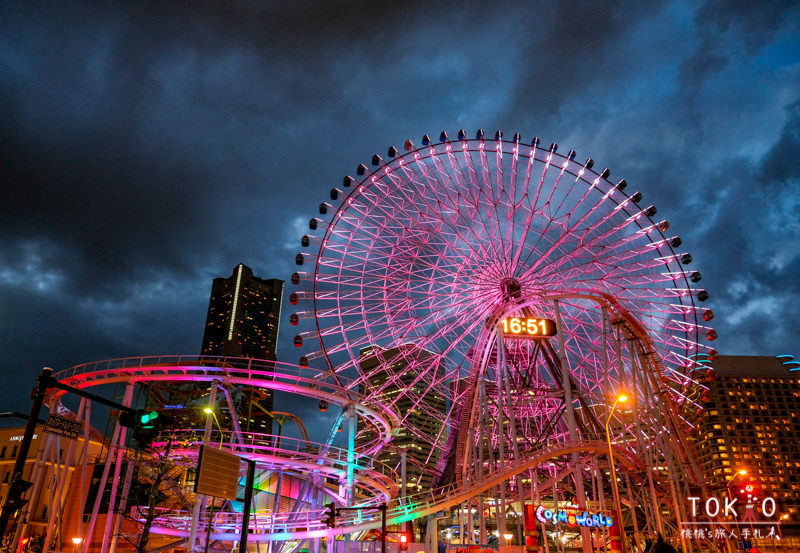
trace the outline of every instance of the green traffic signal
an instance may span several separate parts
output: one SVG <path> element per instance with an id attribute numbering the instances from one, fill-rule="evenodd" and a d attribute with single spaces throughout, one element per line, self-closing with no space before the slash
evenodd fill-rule
<path id="1" fill-rule="evenodd" d="M 160 414 L 156 411 L 150 411 L 152 412 L 140 414 L 140 421 L 142 425 L 150 425 L 154 424 L 155 419 L 157 419 Z"/>

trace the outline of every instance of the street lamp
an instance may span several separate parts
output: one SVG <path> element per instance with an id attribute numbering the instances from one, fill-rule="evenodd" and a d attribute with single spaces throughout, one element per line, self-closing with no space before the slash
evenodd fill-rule
<path id="1" fill-rule="evenodd" d="M 729 498 L 733 499 L 733 494 L 730 488 L 731 483 L 739 476 L 744 476 L 749 472 L 745 469 L 737 469 L 734 473 L 726 482 L 726 492 Z M 730 540 L 726 540 L 727 551 L 732 551 Z M 734 515 L 734 520 L 736 517 Z"/>
<path id="2" fill-rule="evenodd" d="M 207 414 L 211 414 L 212 415 L 217 426 L 220 432 L 220 438 L 219 449 L 222 450 L 223 440 L 223 431 L 216 415 L 215 411 L 211 407 L 207 407 L 202 410 Z"/>
<path id="3" fill-rule="evenodd" d="M 615 468 L 610 434 L 609 425 L 618 403 L 623 403 L 628 400 L 629 396 L 625 393 L 621 393 L 616 398 L 613 404 L 605 424 L 611 472 L 611 478 L 613 486 L 614 496 L 617 512 L 617 517 L 619 526 L 623 552 L 626 550 L 626 538 L 622 521 L 621 505 Z"/>
<path id="4" fill-rule="evenodd" d="M 727 480 L 726 485 L 726 491 L 729 497 L 733 500 L 733 494 L 730 488 L 731 483 L 739 476 L 743 476 L 748 474 L 748 471 L 745 469 L 739 469 Z"/>
<path id="5" fill-rule="evenodd" d="M 74 545 L 74 549 L 75 553 L 77 553 L 78 548 L 81 543 L 82 543 L 83 539 L 80 537 L 75 537 L 71 538 L 71 540 Z"/>
<path id="6" fill-rule="evenodd" d="M 742 475 L 742 476 L 747 474 L 748 473 L 746 469 L 741 469 L 734 473 L 730 479 L 728 479 L 726 486 L 729 486 L 730 484 L 737 476 Z"/>
<path id="7" fill-rule="evenodd" d="M 782 538 L 781 523 L 789 518 L 789 514 L 783 514 L 777 523 L 778 533 L 777 540 L 781 540 Z"/>

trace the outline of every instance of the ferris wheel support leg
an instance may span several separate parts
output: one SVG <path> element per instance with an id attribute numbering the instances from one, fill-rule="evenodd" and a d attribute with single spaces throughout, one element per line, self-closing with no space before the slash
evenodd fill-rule
<path id="1" fill-rule="evenodd" d="M 682 505 L 679 501 L 679 499 L 675 483 L 677 476 L 674 464 L 674 460 L 668 451 L 665 450 L 665 456 L 667 463 L 669 474 L 669 478 L 670 489 L 674 507 L 674 511 L 676 518 L 678 533 L 681 542 L 682 550 L 686 552 L 692 552 L 688 547 L 682 531 L 683 527 L 682 523 L 684 519 Z"/>
<path id="2" fill-rule="evenodd" d="M 567 419 L 571 445 L 578 445 L 579 441 L 574 409 L 570 373 L 566 356 L 565 341 L 563 333 L 563 324 L 558 300 L 554 300 L 554 307 L 557 324 L 557 333 L 559 344 L 559 358 L 563 385 Z M 578 452 L 573 452 L 571 456 L 572 460 L 574 479 L 579 508 L 586 511 L 586 500 L 583 473 Z M 584 553 L 591 553 L 592 548 L 590 531 L 585 527 L 581 527 L 582 547 Z"/>
<path id="3" fill-rule="evenodd" d="M 479 538 L 481 544 L 487 544 L 487 533 L 485 515 L 484 511 L 485 507 L 483 496 L 483 493 L 479 498 L 479 529 Z"/>
<path id="4" fill-rule="evenodd" d="M 658 533 L 663 534 L 663 529 L 660 511 L 658 508 L 658 503 L 653 474 L 653 470 L 648 470 L 648 481 L 653 510 L 655 514 L 655 520 Z M 650 460 L 653 460 L 653 453 L 649 453 L 646 457 Z M 653 463 L 652 462 L 648 465 L 652 467 Z"/>
<path id="5" fill-rule="evenodd" d="M 206 495 L 202 495 L 197 503 L 195 503 L 192 515 L 192 521 L 187 545 L 188 553 L 194 553 L 197 539 L 197 530 L 199 523 L 200 513 L 205 510 L 208 498 Z M 219 385 L 219 380 L 214 378 L 210 389 L 209 402 L 209 406 L 212 410 L 216 410 L 216 401 L 217 389 Z M 207 414 L 203 438 L 203 442 L 208 442 L 210 438 L 213 423 L 212 414 Z"/>
<path id="6" fill-rule="evenodd" d="M 608 390 L 613 395 L 629 388 L 626 377 L 623 355 L 622 354 L 622 326 L 616 323 L 616 328 L 612 328 L 612 335 L 614 342 L 614 354 L 616 362 L 617 374 L 617 384 L 618 390 Z M 610 441 L 609 442 L 609 461 L 611 469 L 611 475 L 614 494 L 614 498 L 619 524 L 619 534 L 622 550 L 627 552 L 629 545 L 627 534 L 625 532 L 624 519 L 621 508 L 620 494 L 618 488 L 617 474 L 614 467 L 613 458 Z"/>
<path id="7" fill-rule="evenodd" d="M 506 403 L 510 404 L 504 396 L 504 367 L 505 363 L 502 337 L 501 335 L 496 344 L 497 348 L 498 366 L 496 373 L 496 381 L 498 414 L 496 418 L 498 439 L 498 454 L 497 465 L 499 470 L 505 463 L 505 434 L 506 416 L 505 407 Z M 506 499 L 505 495 L 506 483 L 499 484 L 500 505 L 495 505 L 496 524 L 498 536 L 498 542 L 500 542 L 506 532 L 505 521 Z"/>
<path id="8" fill-rule="evenodd" d="M 647 470 L 648 476 L 648 482 L 650 497 L 652 504 L 652 510 L 654 514 L 655 527 L 657 532 L 663 535 L 664 532 L 663 523 L 659 506 L 659 501 L 654 479 L 652 468 L 658 466 L 658 462 L 656 458 L 656 452 L 660 448 L 648 447 L 643 450 L 645 462 L 651 470 Z M 650 404 L 651 398 L 655 397 L 649 376 L 649 368 L 647 364 L 640 362 L 640 366 L 644 372 L 641 379 L 639 380 L 640 386 L 639 388 L 646 404 Z"/>
<path id="9" fill-rule="evenodd" d="M 599 510 L 602 512 L 606 512 L 605 495 L 603 492 L 602 477 L 597 461 L 597 457 L 593 457 L 592 460 L 593 488 L 593 493 L 598 503 Z M 608 528 L 604 526 L 599 530 L 602 537 L 602 543 L 606 544 L 608 540 Z M 605 544 L 603 547 L 603 551 L 605 551 Z"/>
<path id="10" fill-rule="evenodd" d="M 458 532 L 459 542 L 464 544 L 465 534 L 464 522 L 465 512 L 464 514 L 465 503 L 463 502 L 458 505 L 457 518 L 457 523 L 459 528 Z"/>
<path id="11" fill-rule="evenodd" d="M 631 506 L 632 518 L 634 533 L 634 539 L 636 544 L 637 550 L 641 549 L 641 543 L 640 545 L 641 538 L 638 525 L 638 519 L 636 511 L 637 502 L 633 494 L 631 481 L 629 473 L 625 471 L 625 478 L 628 497 Z"/>
<path id="12" fill-rule="evenodd" d="M 426 546 L 425 551 L 437 551 L 437 536 L 438 532 L 437 528 L 438 524 L 438 519 L 433 515 L 428 515 L 427 519 L 425 540 Z"/>
<path id="13" fill-rule="evenodd" d="M 524 491 L 522 485 L 523 482 L 522 473 L 518 477 L 518 499 L 520 507 L 517 520 L 517 537 L 520 545 L 525 545 L 525 526 L 519 522 L 524 517 L 525 509 L 525 504 Z"/>
<path id="14" fill-rule="evenodd" d="M 471 544 L 475 544 L 474 533 L 474 527 L 473 504 L 473 499 L 469 499 L 467 506 L 468 510 L 467 514 L 468 518 L 468 522 L 467 526 L 468 530 L 468 536 L 467 534 L 468 541 L 465 543 Z"/>
<path id="15" fill-rule="evenodd" d="M 640 456 L 644 458 L 646 464 L 650 469 L 649 460 L 649 456 L 642 437 L 641 426 L 641 411 L 638 404 L 640 398 L 646 398 L 646 391 L 642 385 L 644 379 L 643 368 L 639 359 L 635 352 L 636 345 L 632 339 L 628 340 L 628 350 L 630 354 L 631 379 L 632 385 L 631 391 L 635 400 L 633 405 L 634 425 L 636 441 L 636 445 Z M 658 513 L 651 513 L 650 503 L 646 499 L 647 490 L 642 487 L 637 487 L 644 498 L 641 504 L 648 525 L 654 520 Z M 636 525 L 637 519 L 634 515 L 634 528 L 637 547 L 642 547 L 640 532 Z M 629 474 L 626 474 L 629 493 L 633 494 Z M 648 475 L 652 478 L 652 470 L 647 470 Z M 632 505 L 637 505 L 639 502 L 634 502 L 632 497 Z"/>
<path id="16" fill-rule="evenodd" d="M 517 436 L 517 422 L 511 390 L 510 382 L 512 380 L 507 359 L 504 337 L 502 328 L 498 328 L 497 339 L 499 355 L 502 360 L 500 367 L 502 374 L 501 382 L 504 387 L 505 395 L 507 399 L 508 411 L 508 417 L 512 452 L 514 461 L 520 460 L 520 454 Z M 524 499 L 522 489 L 522 476 L 518 475 L 514 477 L 519 491 L 520 512 L 524 512 Z M 522 525 L 517 525 L 518 542 L 521 544 L 524 542 Z"/>

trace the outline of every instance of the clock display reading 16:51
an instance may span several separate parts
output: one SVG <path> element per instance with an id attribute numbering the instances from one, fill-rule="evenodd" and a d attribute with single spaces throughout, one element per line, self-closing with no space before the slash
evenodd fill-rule
<path id="1" fill-rule="evenodd" d="M 499 324 L 502 329 L 503 333 L 511 337 L 527 337 L 525 338 L 555 336 L 557 332 L 555 321 L 549 319 L 535 318 L 521 318 L 513 317 L 500 320 Z"/>

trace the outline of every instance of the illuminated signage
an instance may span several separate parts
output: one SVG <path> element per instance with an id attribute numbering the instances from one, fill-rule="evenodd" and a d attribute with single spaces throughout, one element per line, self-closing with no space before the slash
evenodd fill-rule
<path id="1" fill-rule="evenodd" d="M 525 318 L 513 317 L 500 320 L 499 325 L 505 335 L 510 337 L 527 338 L 531 338 L 555 336 L 557 332 L 555 320 L 540 318 Z"/>
<path id="2" fill-rule="evenodd" d="M 578 526 L 590 528 L 597 527 L 611 527 L 614 521 L 609 517 L 603 514 L 591 514 L 586 512 L 580 513 L 576 511 L 558 510 L 554 511 L 541 505 L 537 507 L 535 514 L 538 521 L 545 523 L 550 522 L 554 524 L 565 523 L 570 526 Z"/>
<path id="3" fill-rule="evenodd" d="M 22 441 L 24 437 L 24 435 L 16 435 L 18 436 L 13 436 L 8 440 L 11 441 Z M 32 437 L 32 439 L 38 439 L 38 434 L 34 434 Z"/>

